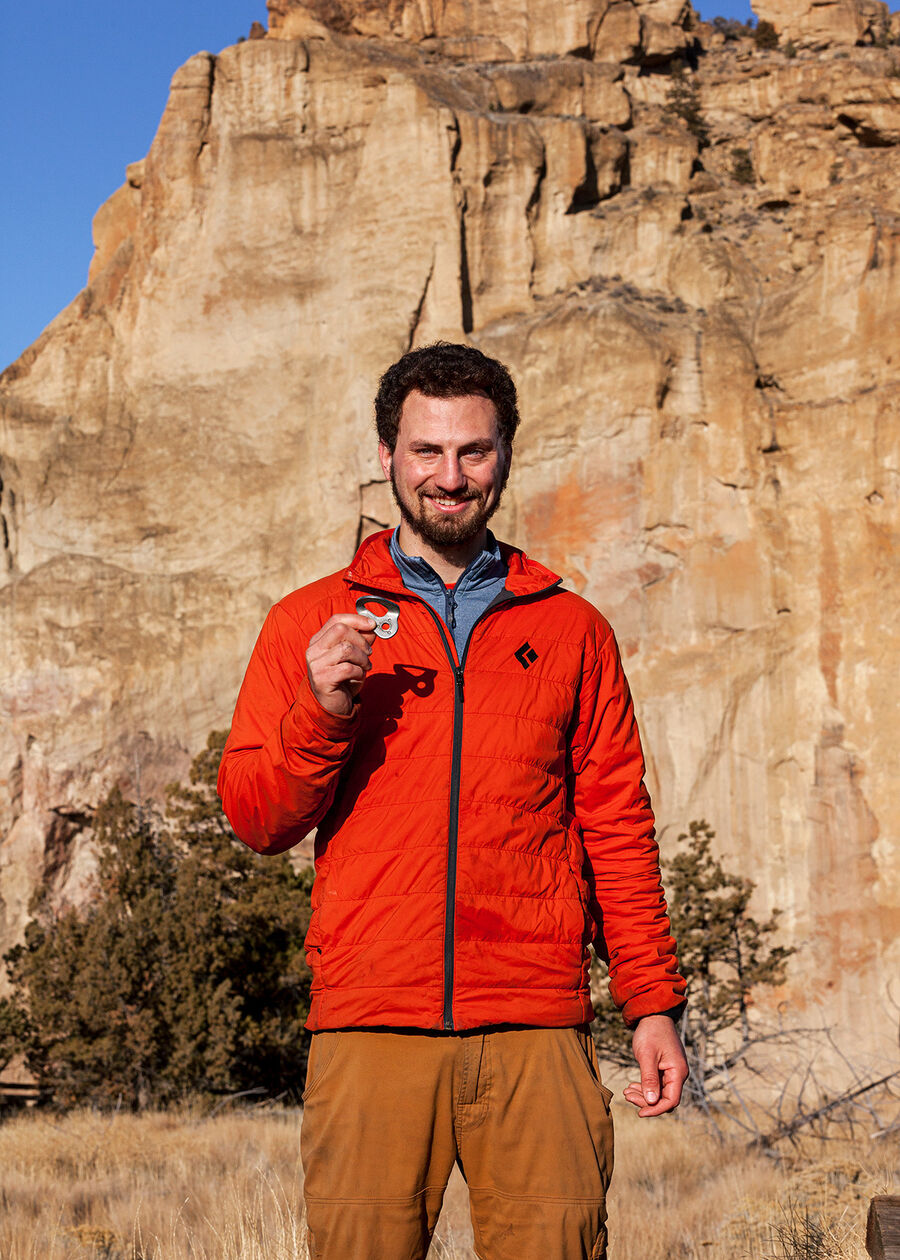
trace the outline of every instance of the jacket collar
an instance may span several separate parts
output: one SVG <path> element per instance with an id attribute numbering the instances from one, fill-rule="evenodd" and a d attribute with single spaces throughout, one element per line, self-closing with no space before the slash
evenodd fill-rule
<path id="1" fill-rule="evenodd" d="M 390 554 L 389 545 L 392 530 L 386 529 L 363 540 L 351 564 L 344 574 L 344 579 L 348 583 L 401 594 L 408 593 L 400 574 Z M 511 596 L 522 597 L 536 594 L 561 583 L 561 578 L 550 570 L 526 556 L 524 552 L 500 541 L 500 553 L 507 567 L 505 587 Z"/>
<path id="2" fill-rule="evenodd" d="M 495 588 L 504 584 L 507 570 L 495 538 L 488 530 L 485 548 L 472 559 L 453 585 L 454 590 L 458 596 L 489 587 Z M 422 595 L 427 589 L 442 595 L 446 592 L 447 586 L 427 560 L 421 557 L 406 555 L 399 546 L 396 530 L 389 539 L 389 551 L 406 587 Z"/>

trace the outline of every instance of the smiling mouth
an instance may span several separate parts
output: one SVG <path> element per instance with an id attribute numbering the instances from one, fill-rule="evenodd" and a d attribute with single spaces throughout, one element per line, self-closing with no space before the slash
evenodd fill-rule
<path id="1" fill-rule="evenodd" d="M 442 496 L 426 495 L 423 498 L 430 503 L 443 513 L 450 514 L 458 512 L 462 510 L 470 503 L 474 502 L 474 496 L 468 496 L 461 498 L 451 498 Z"/>

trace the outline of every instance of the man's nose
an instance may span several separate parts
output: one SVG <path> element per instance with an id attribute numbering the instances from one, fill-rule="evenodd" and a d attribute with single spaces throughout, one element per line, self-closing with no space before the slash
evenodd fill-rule
<path id="1" fill-rule="evenodd" d="M 441 489 L 449 491 L 459 490 L 465 486 L 466 481 L 458 455 L 447 452 L 443 455 L 435 476 L 436 483 Z"/>

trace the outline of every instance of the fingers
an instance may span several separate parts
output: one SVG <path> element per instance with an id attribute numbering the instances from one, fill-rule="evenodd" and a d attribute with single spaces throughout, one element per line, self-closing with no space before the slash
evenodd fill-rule
<path id="1" fill-rule="evenodd" d="M 641 1074 L 641 1082 L 631 1082 L 623 1092 L 625 1097 L 639 1109 L 638 1114 L 642 1117 L 656 1116 L 675 1109 L 679 1104 L 684 1083 L 688 1075 L 688 1067 L 682 1046 L 673 1021 L 667 1015 L 651 1015 L 639 1021 L 633 1040 L 633 1049 Z"/>
<path id="2" fill-rule="evenodd" d="M 679 1067 L 663 1069 L 663 1086 L 660 1100 L 657 1105 L 661 1107 L 663 1111 L 672 1111 L 680 1104 L 684 1084 L 688 1074 L 686 1070 L 682 1073 Z"/>
<path id="3" fill-rule="evenodd" d="M 623 1097 L 639 1110 L 638 1114 L 643 1117 L 646 1113 L 647 1109 L 650 1105 L 645 1098 L 640 1082 L 630 1082 L 623 1091 Z"/>
<path id="4" fill-rule="evenodd" d="M 623 1091 L 624 1097 L 638 1109 L 638 1117 L 643 1118 L 653 1117 L 674 1109 L 674 1105 L 660 1100 L 654 1106 L 648 1103 L 639 1084 L 634 1084 Z"/>
<path id="5" fill-rule="evenodd" d="M 358 634 L 370 644 L 374 643 L 376 622 L 375 617 L 353 613 L 342 613 L 333 615 L 310 640 L 310 648 L 323 641 L 333 641 L 336 637 L 340 638 L 341 626 Z"/>
<path id="6" fill-rule="evenodd" d="M 642 1118 L 660 1115 L 674 1110 L 680 1104 L 684 1082 L 688 1074 L 673 1066 L 663 1070 L 661 1074 L 661 1089 L 656 1081 L 651 1083 L 639 1082 L 630 1082 L 623 1092 L 624 1097 L 638 1109 L 638 1115 Z"/>
<path id="7" fill-rule="evenodd" d="M 311 688 L 320 704 L 333 713 L 347 715 L 352 709 L 353 703 L 371 666 L 370 654 L 375 640 L 375 618 L 351 613 L 333 615 L 311 639 L 306 655 L 307 672 Z"/>

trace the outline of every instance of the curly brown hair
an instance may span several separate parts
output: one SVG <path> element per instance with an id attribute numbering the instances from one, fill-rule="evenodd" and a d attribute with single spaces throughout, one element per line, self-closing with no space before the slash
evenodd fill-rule
<path id="1" fill-rule="evenodd" d="M 392 452 L 395 448 L 402 408 L 407 395 L 414 390 L 430 397 L 452 398 L 475 394 L 486 396 L 494 405 L 501 439 L 510 450 L 519 421 L 516 387 L 505 365 L 469 345 L 439 341 L 407 353 L 383 373 L 375 400 L 375 422 L 379 438 Z"/>

